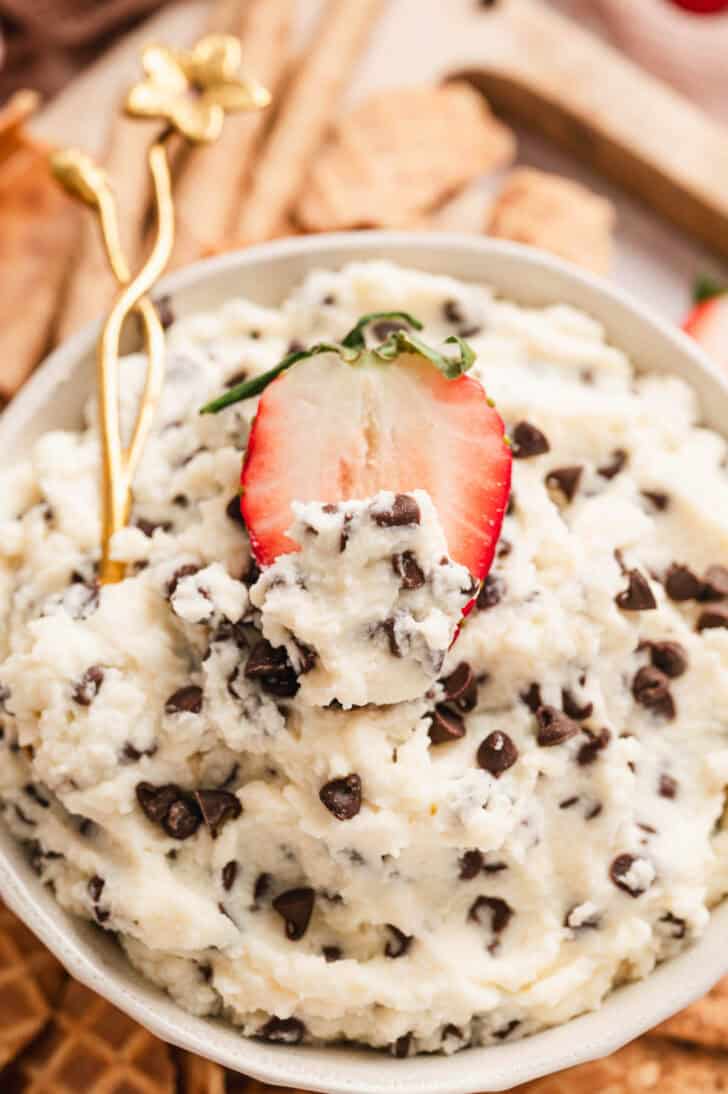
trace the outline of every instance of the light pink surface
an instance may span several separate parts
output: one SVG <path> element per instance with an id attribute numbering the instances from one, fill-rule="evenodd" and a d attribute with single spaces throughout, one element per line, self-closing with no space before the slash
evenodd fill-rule
<path id="1" fill-rule="evenodd" d="M 555 6 L 582 22 L 592 26 L 636 61 L 701 105 L 704 109 L 723 122 L 728 123 L 728 14 L 696 16 L 679 8 L 667 0 L 552 0 Z"/>

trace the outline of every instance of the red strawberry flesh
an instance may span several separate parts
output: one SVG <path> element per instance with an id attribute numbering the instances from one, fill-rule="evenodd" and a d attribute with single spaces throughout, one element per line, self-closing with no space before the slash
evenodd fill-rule
<path id="1" fill-rule="evenodd" d="M 299 363 L 276 379 L 263 393 L 251 433 L 242 473 L 242 509 L 257 562 L 268 566 L 278 555 L 298 549 L 287 533 L 293 519 L 291 504 L 294 500 L 333 502 L 369 497 L 383 489 L 401 492 L 421 488 L 429 492 L 441 520 L 452 559 L 467 567 L 478 581 L 488 572 L 497 542 L 510 488 L 511 452 L 504 439 L 504 425 L 478 381 L 466 375 L 450 381 L 419 354 L 403 354 L 390 364 L 366 358 L 351 366 L 331 352 Z"/>

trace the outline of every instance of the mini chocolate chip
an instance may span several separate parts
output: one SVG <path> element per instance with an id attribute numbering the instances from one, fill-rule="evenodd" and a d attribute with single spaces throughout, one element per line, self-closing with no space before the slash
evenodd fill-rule
<path id="1" fill-rule="evenodd" d="M 577 763 L 581 766 L 588 766 L 595 762 L 599 755 L 608 745 L 611 738 L 611 732 L 606 728 L 602 728 L 598 734 L 590 733 L 587 741 L 579 747 L 576 757 Z"/>
<path id="2" fill-rule="evenodd" d="M 172 297 L 168 294 L 164 294 L 153 301 L 161 326 L 165 331 L 174 324 L 176 318 L 172 303 Z"/>
<path id="3" fill-rule="evenodd" d="M 335 293 L 327 293 L 322 299 L 321 303 L 325 306 L 333 306 L 337 303 L 337 299 Z"/>
<path id="4" fill-rule="evenodd" d="M 173 527 L 172 523 L 168 521 L 158 522 L 153 522 L 144 518 L 138 518 L 135 522 L 135 526 L 148 538 L 152 538 L 156 530 L 161 530 L 165 532 L 170 532 Z"/>
<path id="5" fill-rule="evenodd" d="M 703 588 L 700 595 L 700 600 L 707 601 L 722 600 L 728 598 L 728 568 L 721 565 L 712 565 L 707 570 L 703 580 Z"/>
<path id="6" fill-rule="evenodd" d="M 611 480 L 623 470 L 627 463 L 628 459 L 628 453 L 623 449 L 617 449 L 612 452 L 609 463 L 597 468 L 598 474 L 607 479 Z"/>
<path id="7" fill-rule="evenodd" d="M 199 714 L 202 708 L 203 698 L 202 688 L 196 685 L 189 685 L 179 689 L 168 698 L 165 705 L 165 713 L 170 714 L 185 712 L 193 714 Z"/>
<path id="8" fill-rule="evenodd" d="M 572 501 L 578 488 L 583 471 L 583 466 L 575 465 L 555 469 L 549 472 L 545 478 L 546 485 L 557 489 L 563 494 L 567 501 Z"/>
<path id="9" fill-rule="evenodd" d="M 508 869 L 508 867 L 506 863 L 500 861 L 490 862 L 485 861 L 483 865 L 483 872 L 487 874 L 496 874 Z"/>
<path id="10" fill-rule="evenodd" d="M 619 592 L 615 598 L 616 605 L 623 611 L 643 611 L 656 609 L 657 603 L 647 580 L 638 569 L 629 569 L 627 573 L 628 584 L 626 589 Z"/>
<path id="11" fill-rule="evenodd" d="M 257 680 L 264 690 L 280 698 L 291 698 L 298 692 L 299 684 L 295 671 L 289 660 L 286 650 L 282 647 L 274 647 L 265 639 L 260 639 L 253 648 L 246 662 L 245 673 L 246 677 Z"/>
<path id="12" fill-rule="evenodd" d="M 408 494 L 396 494 L 391 507 L 383 510 L 375 509 L 372 513 L 373 522 L 380 527 L 394 527 L 419 525 L 421 518 L 419 506 L 416 500 Z"/>
<path id="13" fill-rule="evenodd" d="M 652 665 L 642 667 L 635 675 L 632 686 L 632 692 L 635 699 L 639 704 L 669 719 L 675 718 L 675 705 L 670 690 L 670 681 L 668 675 Z"/>
<path id="14" fill-rule="evenodd" d="M 543 704 L 541 690 L 541 686 L 535 682 L 530 684 L 528 690 L 520 695 L 521 700 L 534 714 Z"/>
<path id="15" fill-rule="evenodd" d="M 408 591 L 420 588 L 424 585 L 426 580 L 425 575 L 413 552 L 408 550 L 392 557 L 392 565 L 394 573 L 401 579 L 401 588 Z"/>
<path id="16" fill-rule="evenodd" d="M 463 324 L 465 321 L 465 316 L 459 302 L 452 298 L 444 300 L 442 307 L 443 316 L 447 322 L 454 324 Z"/>
<path id="17" fill-rule="evenodd" d="M 641 493 L 654 507 L 658 512 L 664 512 L 669 507 L 669 496 L 665 493 L 653 491 L 642 490 Z"/>
<path id="18" fill-rule="evenodd" d="M 337 820 L 342 821 L 352 819 L 360 812 L 362 801 L 362 785 L 360 775 L 353 773 L 348 776 L 331 780 L 321 788 L 319 795 L 321 801 Z"/>
<path id="19" fill-rule="evenodd" d="M 465 851 L 459 860 L 459 876 L 461 880 L 471 880 L 477 876 L 482 870 L 484 861 L 483 856 L 481 851 L 476 849 Z"/>
<path id="20" fill-rule="evenodd" d="M 412 1033 L 406 1033 L 397 1039 L 390 1048 L 391 1054 L 395 1059 L 403 1059 L 409 1056 L 412 1040 Z"/>
<path id="21" fill-rule="evenodd" d="M 582 721 L 588 719 L 592 715 L 594 707 L 593 702 L 588 702 L 580 704 L 569 689 L 562 689 L 562 708 L 564 712 L 568 717 L 577 721 Z"/>
<path id="22" fill-rule="evenodd" d="M 210 830 L 213 838 L 216 838 L 220 830 L 228 820 L 236 819 L 242 812 L 241 804 L 236 795 L 228 791 L 220 789 L 198 790 L 194 795 L 202 815 L 203 819 Z"/>
<path id="23" fill-rule="evenodd" d="M 512 445 L 512 452 L 513 458 L 522 459 L 530 458 L 544 454 L 550 450 L 550 446 L 546 437 L 538 428 L 526 421 L 521 421 L 513 428 Z"/>
<path id="24" fill-rule="evenodd" d="M 500 897 L 491 897 L 480 895 L 472 904 L 468 913 L 468 919 L 482 926 L 489 925 L 494 934 L 499 934 L 506 929 L 514 913 L 510 905 Z"/>
<path id="25" fill-rule="evenodd" d="M 302 1042 L 306 1032 L 304 1024 L 299 1020 L 293 1017 L 282 1019 L 272 1016 L 258 1031 L 256 1036 L 269 1043 L 275 1043 L 291 1045 L 297 1045 Z"/>
<path id="26" fill-rule="evenodd" d="M 221 873 L 222 884 L 225 891 L 230 891 L 235 883 L 238 874 L 239 866 L 237 860 L 230 860 L 224 866 Z"/>
<path id="27" fill-rule="evenodd" d="M 728 606 L 716 605 L 714 608 L 703 611 L 698 618 L 696 627 L 699 632 L 710 629 L 728 628 Z"/>
<path id="28" fill-rule="evenodd" d="M 543 705 L 536 710 L 536 718 L 538 723 L 537 742 L 542 747 L 551 747 L 562 744 L 580 731 L 580 726 L 559 709 L 548 705 Z"/>
<path id="29" fill-rule="evenodd" d="M 127 741 L 119 758 L 122 764 L 138 764 L 142 756 L 153 756 L 157 749 L 157 745 L 150 745 L 149 748 L 138 748 L 129 741 Z"/>
<path id="30" fill-rule="evenodd" d="M 237 524 L 241 527 L 245 528 L 245 523 L 242 512 L 241 505 L 241 498 L 240 494 L 234 494 L 227 504 L 225 511 L 227 516 L 232 522 Z"/>
<path id="31" fill-rule="evenodd" d="M 253 586 L 257 582 L 261 575 L 261 572 L 257 562 L 254 557 L 251 557 L 244 572 L 241 577 L 241 581 L 249 588 Z"/>
<path id="32" fill-rule="evenodd" d="M 703 590 L 703 584 L 697 576 L 685 565 L 673 563 L 668 569 L 664 579 L 664 583 L 667 594 L 671 599 L 677 602 L 683 602 L 691 599 L 698 600 Z"/>
<path id="33" fill-rule="evenodd" d="M 339 946 L 331 945 L 322 947 L 322 953 L 327 963 L 334 963 L 342 959 L 343 955 L 342 951 Z"/>
<path id="34" fill-rule="evenodd" d="M 304 351 L 306 347 L 303 342 L 298 339 L 292 339 L 289 343 L 287 349 L 287 354 L 296 353 Z"/>
<path id="35" fill-rule="evenodd" d="M 257 903 L 264 899 L 270 890 L 272 879 L 271 874 L 263 872 L 257 876 L 254 886 L 253 897 L 255 902 Z"/>
<path id="36" fill-rule="evenodd" d="M 564 918 L 564 926 L 578 932 L 588 929 L 598 929 L 601 924 L 601 916 L 596 912 L 585 918 L 576 923 L 572 924 L 569 920 L 579 907 L 578 904 L 571 907 L 567 912 Z"/>
<path id="37" fill-rule="evenodd" d="M 488 610 L 496 606 L 502 599 L 506 591 L 506 586 L 504 581 L 497 576 L 491 573 L 485 579 L 481 587 L 477 597 L 476 604 L 477 609 L 481 611 Z"/>
<path id="38" fill-rule="evenodd" d="M 678 917 L 671 913 L 667 913 L 660 918 L 659 922 L 668 924 L 672 928 L 670 932 L 672 938 L 680 940 L 685 937 L 687 930 L 687 924 L 685 918 Z"/>
<path id="39" fill-rule="evenodd" d="M 403 320 L 381 320 L 372 326 L 372 331 L 375 337 L 381 342 L 386 341 L 390 334 L 403 330 L 409 330 L 409 325 Z"/>
<path id="40" fill-rule="evenodd" d="M 410 948 L 414 938 L 406 934 L 397 927 L 391 924 L 385 924 L 392 937 L 385 946 L 385 955 L 392 959 L 396 959 L 405 955 Z"/>
<path id="41" fill-rule="evenodd" d="M 564 810 L 572 807 L 579 802 L 579 796 L 572 796 L 566 799 L 565 799 L 559 803 L 559 808 Z"/>
<path id="42" fill-rule="evenodd" d="M 167 596 L 170 600 L 177 589 L 179 582 L 184 578 L 195 575 L 201 569 L 198 565 L 190 563 L 183 565 L 176 570 L 172 576 L 166 587 Z"/>
<path id="43" fill-rule="evenodd" d="M 649 648 L 652 664 L 668 676 L 672 678 L 677 678 L 684 674 L 688 666 L 688 658 L 685 648 L 679 643 L 675 641 L 648 642 L 646 644 Z"/>
<path id="44" fill-rule="evenodd" d="M 102 909 L 97 906 L 94 909 L 94 914 L 96 919 L 99 924 L 102 924 L 109 920 L 110 915 L 110 911 L 107 909 Z"/>
<path id="45" fill-rule="evenodd" d="M 147 782 L 141 782 L 136 787 L 135 791 L 137 800 L 148 819 L 154 823 L 161 824 L 173 803 L 181 796 L 182 792 L 176 784 L 167 784 L 160 786 L 155 786 Z"/>
<path id="46" fill-rule="evenodd" d="M 285 891 L 273 900 L 273 907 L 284 920 L 286 937 L 292 941 L 300 940 L 305 934 L 309 924 L 315 903 L 315 893 L 313 889 L 308 887 L 301 887 Z"/>
<path id="47" fill-rule="evenodd" d="M 224 385 L 226 389 L 231 389 L 246 381 L 248 373 L 245 369 L 240 369 L 231 376 L 227 378 Z"/>
<path id="48" fill-rule="evenodd" d="M 349 541 L 349 537 L 351 534 L 351 513 L 344 513 L 344 519 L 342 522 L 342 533 L 338 538 L 338 549 L 339 555 L 343 555 Z"/>
<path id="49" fill-rule="evenodd" d="M 456 668 L 446 677 L 442 678 L 439 682 L 443 689 L 445 701 L 453 702 L 461 699 L 470 692 L 475 679 L 471 666 L 466 662 L 460 662 Z"/>
<path id="50" fill-rule="evenodd" d="M 512 543 L 508 540 L 501 536 L 498 545 L 496 553 L 496 557 L 500 559 L 508 557 L 512 553 L 513 547 Z"/>
<path id="51" fill-rule="evenodd" d="M 27 783 L 23 789 L 25 794 L 38 805 L 42 808 L 47 809 L 50 807 L 50 801 L 44 797 L 33 783 Z"/>
<path id="52" fill-rule="evenodd" d="M 450 710 L 444 704 L 438 704 L 435 709 L 430 715 L 430 725 L 428 731 L 429 738 L 433 746 L 451 742 L 465 736 L 465 726 L 464 719 L 458 714 Z"/>
<path id="53" fill-rule="evenodd" d="M 161 825 L 165 831 L 172 839 L 185 840 L 196 833 L 202 820 L 200 813 L 196 805 L 187 798 L 181 797 L 172 803 Z"/>
<path id="54" fill-rule="evenodd" d="M 93 665 L 86 670 L 74 687 L 72 696 L 74 701 L 78 704 L 84 706 L 90 706 L 99 691 L 104 680 L 105 673 L 102 667 L 98 665 Z"/>
<path id="55" fill-rule="evenodd" d="M 658 792 L 660 796 L 669 799 L 673 799 L 677 796 L 678 786 L 677 780 L 668 774 L 662 774 L 659 779 L 658 784 Z"/>
<path id="56" fill-rule="evenodd" d="M 609 869 L 609 876 L 612 881 L 618 888 L 627 893 L 632 897 L 636 898 L 643 894 L 648 886 L 642 888 L 637 884 L 629 883 L 625 878 L 636 863 L 644 861 L 628 853 L 622 853 L 615 857 Z"/>
<path id="57" fill-rule="evenodd" d="M 509 735 L 500 731 L 494 731 L 489 734 L 481 744 L 477 753 L 477 761 L 479 766 L 497 778 L 514 765 L 518 757 L 518 749 Z"/>
<path id="58" fill-rule="evenodd" d="M 88 893 L 93 903 L 98 903 L 105 885 L 105 880 L 97 875 L 95 875 L 89 879 L 87 886 Z"/>
<path id="59" fill-rule="evenodd" d="M 505 1040 L 514 1030 L 520 1026 L 521 1022 L 517 1019 L 513 1019 L 504 1026 L 497 1030 L 493 1031 L 493 1037 L 499 1040 Z M 491 7 L 493 1 L 491 0 Z"/>

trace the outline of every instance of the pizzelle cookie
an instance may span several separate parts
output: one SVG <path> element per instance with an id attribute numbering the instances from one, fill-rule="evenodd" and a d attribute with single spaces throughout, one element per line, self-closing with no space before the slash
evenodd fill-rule
<path id="1" fill-rule="evenodd" d="M 50 1016 L 50 1006 L 59 994 L 65 973 L 61 965 L 12 912 L 0 904 L 0 1069 L 6 1066 L 41 1030 Z"/>
<path id="2" fill-rule="evenodd" d="M 722 1094 L 728 1087 L 728 1057 L 705 1051 L 679 1047 L 659 1038 L 647 1037 L 634 1042 L 611 1056 L 515 1088 L 512 1094 Z"/>
<path id="3" fill-rule="evenodd" d="M 44 1033 L 19 1060 L 13 1072 L 8 1090 L 32 1094 L 131 1094 L 175 1094 L 176 1080 L 169 1047 L 79 982 L 69 981 L 52 1021 Z"/>
<path id="4" fill-rule="evenodd" d="M 226 1094 L 226 1088 L 225 1071 L 220 1065 L 212 1061 L 199 1057 L 187 1052 L 181 1052 L 179 1058 L 179 1069 L 181 1085 L 181 1094 Z"/>
<path id="5" fill-rule="evenodd" d="M 490 235 L 538 247 L 598 273 L 608 273 L 611 263 L 613 245 L 612 236 L 615 219 L 615 210 L 610 202 L 575 181 L 531 168 L 521 167 L 511 173 L 491 209 L 486 229 Z"/>
<path id="6" fill-rule="evenodd" d="M 665 1036 L 713 1048 L 728 1049 L 728 979 L 724 979 L 717 984 L 710 993 L 670 1019 L 657 1028 L 656 1032 Z"/>
<path id="7" fill-rule="evenodd" d="M 317 231 L 410 224 L 480 175 L 509 165 L 515 154 L 515 141 L 512 132 L 492 115 L 483 97 L 466 83 L 455 82 L 443 85 L 402 88 L 374 94 L 339 121 L 330 140 L 316 161 L 296 211 L 297 220 L 309 231 Z"/>

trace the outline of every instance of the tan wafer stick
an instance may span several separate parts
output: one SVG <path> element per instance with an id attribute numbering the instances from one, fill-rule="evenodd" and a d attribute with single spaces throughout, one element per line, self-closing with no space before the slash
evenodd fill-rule
<path id="1" fill-rule="evenodd" d="M 50 177 L 47 164 L 47 149 L 23 136 L 17 113 L 17 103 L 11 103 L 8 114 L 0 112 L 0 278 L 4 287 L 0 304 L 0 327 L 3 339 L 3 354 L 0 363 L 0 406 L 15 394 L 37 363 L 48 343 L 59 292 L 63 283 L 77 224 L 76 211 Z"/>
<path id="2" fill-rule="evenodd" d="M 709 1052 L 682 1048 L 658 1038 L 644 1037 L 603 1060 L 598 1060 L 513 1089 L 512 1094 L 723 1094 L 728 1087 L 728 1056 Z"/>
<path id="3" fill-rule="evenodd" d="M 63 968 L 36 938 L 8 909 L 0 904 L 0 1069 L 4 1068 L 41 1030 L 50 1016 L 50 1003 L 54 1002 L 60 991 L 66 974 Z"/>
<path id="4" fill-rule="evenodd" d="M 251 186 L 240 211 L 234 237 L 242 243 L 252 243 L 271 238 L 297 198 L 312 158 L 318 148 L 337 105 L 339 93 L 365 43 L 368 31 L 381 10 L 383 0 L 329 0 L 314 34 L 314 41 L 292 81 L 286 97 L 254 172 Z"/>
<path id="5" fill-rule="evenodd" d="M 221 1066 L 209 1060 L 198 1057 L 187 1052 L 182 1052 L 179 1058 L 179 1067 L 181 1083 L 181 1094 L 226 1094 L 225 1072 Z"/>
<path id="6" fill-rule="evenodd" d="M 661 1035 L 713 1048 L 728 1049 L 728 979 L 724 979 L 717 984 L 710 993 L 658 1027 L 655 1032 Z"/>
<path id="7" fill-rule="evenodd" d="M 266 126 L 266 113 L 256 112 L 229 117 L 221 138 L 212 146 L 191 149 L 175 186 L 177 224 L 175 246 L 171 261 L 173 267 L 181 266 L 221 247 L 238 208 L 241 194 L 250 172 L 255 151 Z M 295 10 L 295 0 L 251 0 L 233 32 L 241 38 L 244 67 L 275 96 L 284 75 L 290 55 L 290 39 Z"/>

